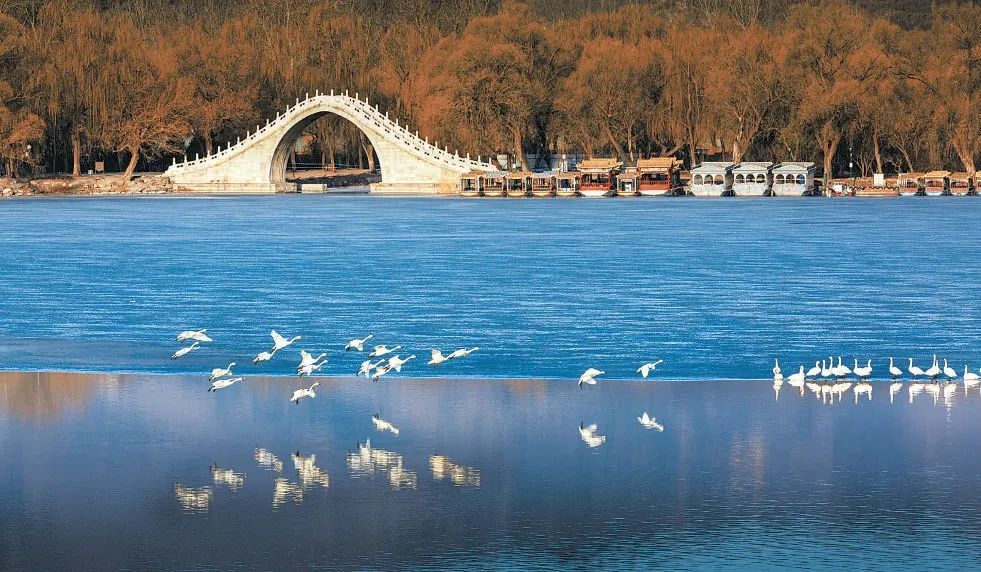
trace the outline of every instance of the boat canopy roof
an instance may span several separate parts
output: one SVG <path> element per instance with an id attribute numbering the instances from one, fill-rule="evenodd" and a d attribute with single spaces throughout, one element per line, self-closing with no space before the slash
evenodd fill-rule
<path id="1" fill-rule="evenodd" d="M 943 178 L 949 177 L 951 173 L 948 171 L 931 171 L 924 174 L 923 177 L 928 179 Z"/>
<path id="2" fill-rule="evenodd" d="M 900 173 L 897 178 L 904 179 L 920 178 L 924 176 L 924 173 L 920 172 L 911 172 L 907 173 Z"/>
<path id="3" fill-rule="evenodd" d="M 476 179 L 484 177 L 489 175 L 490 173 L 482 171 L 471 171 L 461 175 L 461 179 Z"/>
<path id="4" fill-rule="evenodd" d="M 593 159 L 586 159 L 578 164 L 578 169 L 583 172 L 607 172 L 619 169 L 623 164 L 615 158 L 595 158 Z"/>
<path id="5" fill-rule="evenodd" d="M 559 172 L 554 174 L 555 179 L 577 179 L 577 172 Z"/>
<path id="6" fill-rule="evenodd" d="M 731 162 L 705 162 L 700 164 L 690 171 L 694 174 L 724 174 L 732 171 L 735 165 Z"/>
<path id="7" fill-rule="evenodd" d="M 760 172 L 764 173 L 768 171 L 772 168 L 773 163 L 769 162 L 741 162 L 732 170 L 735 172 L 751 172 L 755 173 Z"/>
<path id="8" fill-rule="evenodd" d="M 773 167 L 773 173 L 781 172 L 786 173 L 790 172 L 795 174 L 800 173 L 805 173 L 815 168 L 814 162 L 783 162 Z"/>
<path id="9" fill-rule="evenodd" d="M 491 171 L 483 173 L 482 172 L 482 176 L 489 178 L 503 178 L 507 177 L 508 173 L 504 171 Z"/>
<path id="10" fill-rule="evenodd" d="M 533 178 L 538 179 L 552 178 L 556 176 L 560 173 L 552 171 L 546 171 L 544 172 L 534 172 L 529 175 Z"/>
<path id="11" fill-rule="evenodd" d="M 639 159 L 637 162 L 637 169 L 642 171 L 645 170 L 669 170 L 680 165 L 680 161 L 673 157 L 654 157 L 647 159 Z"/>
<path id="12" fill-rule="evenodd" d="M 510 179 L 523 179 L 531 177 L 533 173 L 525 172 L 521 172 L 508 172 L 506 176 Z"/>
<path id="13" fill-rule="evenodd" d="M 968 180 L 974 177 L 970 173 L 964 172 L 953 172 L 949 174 L 949 178 L 959 180 Z"/>

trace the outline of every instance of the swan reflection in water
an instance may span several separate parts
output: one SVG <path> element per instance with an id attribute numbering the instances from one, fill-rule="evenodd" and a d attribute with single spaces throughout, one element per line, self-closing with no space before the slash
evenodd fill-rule
<path id="1" fill-rule="evenodd" d="M 234 491 L 243 486 L 245 482 L 245 474 L 236 472 L 231 469 L 224 469 L 215 464 L 211 466 L 211 474 L 215 485 L 226 485 Z"/>
<path id="2" fill-rule="evenodd" d="M 303 501 L 304 491 L 304 487 L 299 483 L 294 482 L 282 477 L 275 478 L 272 504 L 273 508 L 278 508 L 288 500 L 298 504 Z"/>
<path id="3" fill-rule="evenodd" d="M 260 465 L 277 473 L 282 473 L 283 469 L 283 462 L 268 450 L 261 448 L 257 448 L 254 455 L 255 459 Z"/>
<path id="4" fill-rule="evenodd" d="M 304 489 L 308 489 L 316 485 L 326 488 L 330 486 L 330 481 L 328 473 L 316 466 L 316 455 L 314 454 L 304 457 L 297 451 L 292 456 L 294 466 L 298 473 L 299 481 Z"/>
<path id="5" fill-rule="evenodd" d="M 385 473 L 392 489 L 416 489 L 418 478 L 415 473 L 404 468 L 404 461 L 402 455 L 394 452 L 372 448 L 369 439 L 363 444 L 358 442 L 358 450 L 354 452 L 349 452 L 347 456 L 347 466 L 354 477 L 367 476 L 373 476 L 378 473 Z"/>
<path id="6" fill-rule="evenodd" d="M 456 464 L 447 457 L 440 455 L 432 455 L 429 460 L 429 464 L 433 475 L 434 480 L 442 480 L 449 478 L 450 482 L 455 486 L 464 486 L 479 487 L 481 483 L 480 471 L 475 468 Z"/>
<path id="7" fill-rule="evenodd" d="M 207 512 L 210 507 L 210 503 L 213 497 L 213 489 L 209 486 L 200 487 L 198 488 L 188 487 L 175 483 L 173 488 L 175 496 L 184 512 Z"/>

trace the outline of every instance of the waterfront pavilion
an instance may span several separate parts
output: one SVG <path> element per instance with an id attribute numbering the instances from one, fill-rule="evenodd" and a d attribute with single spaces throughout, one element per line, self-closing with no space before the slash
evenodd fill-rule
<path id="1" fill-rule="evenodd" d="M 783 162 L 772 168 L 771 172 L 773 176 L 772 190 L 773 196 L 790 196 L 796 197 L 813 192 L 816 167 L 813 162 Z"/>
<path id="2" fill-rule="evenodd" d="M 704 162 L 691 170 L 691 182 L 690 186 L 693 196 L 714 197 L 727 196 L 732 193 L 734 162 Z"/>
<path id="3" fill-rule="evenodd" d="M 733 169 L 734 180 L 732 189 L 735 196 L 769 196 L 773 178 L 772 171 L 773 164 L 768 162 L 742 162 Z"/>

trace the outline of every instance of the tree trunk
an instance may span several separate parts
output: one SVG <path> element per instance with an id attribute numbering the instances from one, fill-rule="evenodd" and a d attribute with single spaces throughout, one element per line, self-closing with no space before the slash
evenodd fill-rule
<path id="1" fill-rule="evenodd" d="M 618 159 L 623 160 L 627 158 L 627 155 L 621 145 L 617 141 L 612 132 L 608 124 L 604 124 L 604 130 L 610 142 L 613 147 Z"/>
<path id="2" fill-rule="evenodd" d="M 977 173 L 971 150 L 961 145 L 955 140 L 953 144 L 954 149 L 967 173 L 972 176 Z"/>
<path id="3" fill-rule="evenodd" d="M 824 181 L 825 187 L 833 176 L 832 169 L 833 159 L 839 143 L 840 137 L 838 135 L 827 137 L 818 136 L 818 142 L 822 149 L 823 153 Z"/>
<path id="4" fill-rule="evenodd" d="M 882 159 L 880 150 L 879 139 L 878 127 L 874 125 L 872 135 L 873 147 L 873 151 L 876 165 L 877 173 L 884 173 Z"/>
<path id="5" fill-rule="evenodd" d="M 73 177 L 79 177 L 81 174 L 80 160 L 81 148 L 80 134 L 77 126 L 73 126 L 72 131 L 71 138 L 73 161 Z"/>
<path id="6" fill-rule="evenodd" d="M 689 169 L 693 169 L 697 164 L 696 147 L 694 141 L 690 140 L 687 145 L 689 152 L 689 160 L 690 162 Z"/>
<path id="7" fill-rule="evenodd" d="M 204 140 L 206 155 L 207 156 L 211 155 L 213 151 L 213 139 L 210 133 L 205 133 Z"/>
<path id="8" fill-rule="evenodd" d="M 135 150 L 130 150 L 130 158 L 126 168 L 121 178 L 121 179 L 124 184 L 130 181 L 136 169 L 139 158 L 139 147 L 136 147 Z"/>
<path id="9" fill-rule="evenodd" d="M 519 162 L 523 171 L 530 171 L 525 155 L 522 148 L 522 138 L 519 130 L 514 129 L 512 130 L 513 136 L 513 148 L 515 155 Z"/>
<path id="10" fill-rule="evenodd" d="M 367 159 L 368 167 L 369 172 L 375 172 L 375 159 L 374 154 L 373 147 L 370 143 L 366 142 L 362 142 L 361 146 Z"/>
<path id="11" fill-rule="evenodd" d="M 738 139 L 735 139 L 732 144 L 732 162 L 737 163 L 741 162 L 743 152 L 740 146 Z"/>
<path id="12" fill-rule="evenodd" d="M 907 167 L 909 173 L 914 171 L 912 162 L 908 153 L 906 149 L 902 146 L 896 145 L 902 155 Z"/>

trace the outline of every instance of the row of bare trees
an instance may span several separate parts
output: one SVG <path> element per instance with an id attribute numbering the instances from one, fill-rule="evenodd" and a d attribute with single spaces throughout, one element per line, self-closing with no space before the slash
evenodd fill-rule
<path id="1" fill-rule="evenodd" d="M 546 161 L 554 153 L 610 154 L 627 161 L 650 155 L 676 155 L 692 165 L 706 152 L 734 160 L 815 160 L 831 175 L 853 161 L 861 173 L 948 168 L 973 172 L 981 154 L 981 8 L 975 2 L 939 4 L 922 28 L 906 29 L 840 0 L 783 5 L 773 1 L 683 2 L 671 9 L 654 3 L 564 14 L 516 2 L 404 0 L 391 2 L 296 0 L 178 3 L 147 0 L 109 7 L 84 0 L 0 2 L 0 157 L 8 174 L 42 163 L 49 170 L 85 171 L 97 156 L 117 163 L 127 179 L 139 165 L 195 152 L 211 153 L 304 93 L 332 89 L 354 90 L 419 128 L 420 133 L 472 154 L 507 153 L 527 169 L 529 154 Z M 345 156 L 373 160 L 370 144 L 351 124 L 328 116 L 310 127 L 309 134 L 325 165 Z"/>

